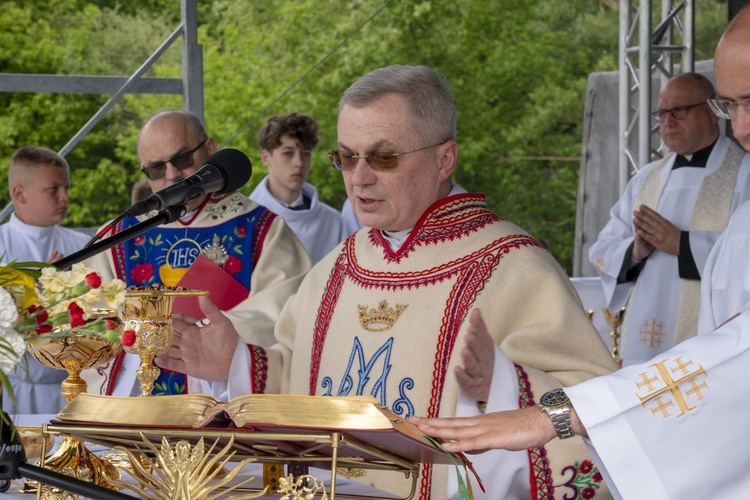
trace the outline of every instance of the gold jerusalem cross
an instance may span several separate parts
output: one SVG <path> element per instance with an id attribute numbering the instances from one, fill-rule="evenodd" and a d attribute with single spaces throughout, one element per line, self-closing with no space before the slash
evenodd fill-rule
<path id="1" fill-rule="evenodd" d="M 670 409 L 676 405 L 680 413 L 674 418 L 678 418 L 694 408 L 689 405 L 687 398 L 704 399 L 703 391 L 708 389 L 705 379 L 699 383 L 696 378 L 701 375 L 708 376 L 700 363 L 696 370 L 690 371 L 693 364 L 692 359 L 684 363 L 683 358 L 679 357 L 674 360 L 674 366 L 668 369 L 666 359 L 649 366 L 656 368 L 657 374 L 650 378 L 646 372 L 640 373 L 641 381 L 635 383 L 639 390 L 645 389 L 647 393 L 643 396 L 636 394 L 645 409 L 648 402 L 653 402 L 651 412 L 655 415 L 660 414 L 664 420 L 671 416 Z M 681 384 L 685 384 L 689 386 L 686 390 L 680 389 Z"/>

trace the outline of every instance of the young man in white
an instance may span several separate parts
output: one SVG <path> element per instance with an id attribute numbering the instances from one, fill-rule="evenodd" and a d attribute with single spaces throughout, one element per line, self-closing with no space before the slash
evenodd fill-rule
<path id="1" fill-rule="evenodd" d="M 308 251 L 313 264 L 317 262 L 332 250 L 342 239 L 342 224 L 340 212 L 319 200 L 317 188 L 306 181 L 311 167 L 311 155 L 319 140 L 318 133 L 318 126 L 313 117 L 297 113 L 288 113 L 270 117 L 258 133 L 256 142 L 261 149 L 261 160 L 268 169 L 268 174 L 258 185 L 250 195 L 250 199 L 266 207 L 283 218 Z"/>
<path id="2" fill-rule="evenodd" d="M 38 261 L 53 262 L 82 248 L 90 238 L 85 234 L 59 225 L 66 217 L 69 205 L 69 167 L 65 159 L 51 149 L 35 146 L 18 148 L 12 157 L 8 177 L 9 192 L 15 209 L 8 222 L 0 226 L 0 262 L 5 263 L 13 261 Z M 60 393 L 60 384 L 67 375 L 65 371 L 46 367 L 40 364 L 27 353 L 24 360 L 10 376 L 17 399 L 16 406 L 12 405 L 8 397 L 3 393 L 3 409 L 11 413 L 25 414 L 38 413 L 50 414 L 59 412 L 66 402 Z"/>

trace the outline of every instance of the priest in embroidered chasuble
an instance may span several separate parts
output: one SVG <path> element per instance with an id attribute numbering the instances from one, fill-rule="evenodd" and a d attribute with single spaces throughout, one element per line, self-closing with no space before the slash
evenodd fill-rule
<path id="1" fill-rule="evenodd" d="M 624 365 L 646 361 L 696 333 L 698 316 L 701 275 L 709 253 L 737 207 L 750 197 L 750 156 L 728 138 L 719 134 L 718 119 L 704 102 L 713 94 L 713 87 L 704 76 L 687 73 L 673 78 L 661 92 L 658 114 L 662 139 L 674 152 L 642 168 L 629 182 L 622 196 L 611 210 L 611 217 L 590 249 L 588 257 L 601 275 L 609 310 L 617 311 L 626 306 L 619 351 Z M 669 232 L 660 228 L 659 224 L 670 227 L 675 244 L 670 244 Z M 646 224 L 639 222 L 644 215 L 654 218 Z M 642 236 L 643 232 L 656 243 L 650 243 Z M 652 250 L 642 254 L 644 247 Z"/>
<path id="2" fill-rule="evenodd" d="M 191 288 L 212 290 L 220 286 L 230 286 L 237 297 L 225 297 L 226 316 L 238 324 L 253 326 L 244 330 L 249 341 L 262 345 L 273 344 L 273 328 L 283 304 L 296 289 L 310 266 L 310 259 L 304 247 L 280 217 L 238 192 L 208 195 L 189 203 L 187 214 L 177 221 L 151 229 L 90 259 L 86 264 L 101 271 L 104 276 L 115 276 L 130 285 L 145 286 L 153 285 L 182 286 L 184 277 L 193 264 L 201 259 L 201 275 L 191 278 Z M 195 172 L 216 149 L 215 141 L 208 138 L 200 122 L 190 113 L 168 111 L 155 115 L 144 127 L 139 137 L 138 152 L 152 188 L 155 192 Z M 97 372 L 90 370 L 85 374 L 92 392 L 121 395 L 140 394 L 134 374 L 140 363 L 137 356 L 124 353 Z M 154 385 L 154 394 L 189 393 L 188 380 L 183 373 L 163 370 Z M 154 214 L 137 217 L 128 217 L 108 230 L 102 237 L 121 232 Z M 204 144 L 193 152 L 188 151 L 196 144 Z"/>
<path id="3" fill-rule="evenodd" d="M 363 76 L 345 92 L 339 107 L 338 149 L 329 153 L 332 167 L 341 171 L 350 201 L 366 227 L 351 235 L 311 269 L 280 315 L 275 331 L 277 343 L 269 348 L 238 342 L 238 332 L 204 296 L 199 301 L 211 324 L 202 335 L 185 334 L 157 363 L 201 378 L 212 395 L 222 400 L 253 392 L 348 396 L 370 395 L 405 418 L 411 415 L 455 416 L 479 414 L 486 403 L 486 411 L 533 406 L 545 391 L 613 371 L 615 362 L 586 315 L 569 280 L 552 256 L 532 236 L 489 211 L 483 194 L 462 194 L 451 178 L 457 161 L 456 110 L 448 81 L 426 66 L 389 66 Z M 486 488 L 485 494 L 473 483 L 478 498 L 610 498 L 608 491 L 580 438 L 575 437 L 523 452 L 491 452 L 471 457 Z M 455 468 L 425 464 L 419 470 L 417 499 L 444 499 L 459 495 Z M 368 470 L 358 480 L 405 497 L 412 483 L 401 474 Z M 492 334 L 477 339 L 471 324 L 480 313 Z M 211 363 L 185 363 L 194 354 L 209 353 Z M 233 338 L 237 349 L 228 353 L 213 346 L 228 345 Z"/>

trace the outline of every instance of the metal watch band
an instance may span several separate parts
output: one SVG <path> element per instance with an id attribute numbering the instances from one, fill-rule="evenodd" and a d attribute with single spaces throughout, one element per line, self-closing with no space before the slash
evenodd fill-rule
<path id="1" fill-rule="evenodd" d="M 570 415 L 570 406 L 564 406 L 566 407 L 554 408 L 547 408 L 546 412 L 551 419 L 554 428 L 559 439 L 564 439 L 570 438 L 574 436 Z"/>

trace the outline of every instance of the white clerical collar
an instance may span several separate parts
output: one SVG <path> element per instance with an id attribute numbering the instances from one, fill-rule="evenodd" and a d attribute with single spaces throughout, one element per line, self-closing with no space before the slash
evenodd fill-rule
<path id="1" fill-rule="evenodd" d="M 56 225 L 48 226 L 37 226 L 28 224 L 19 219 L 15 213 L 12 213 L 9 222 L 13 228 L 22 231 L 27 234 L 40 238 L 50 233 L 54 232 Z"/>

